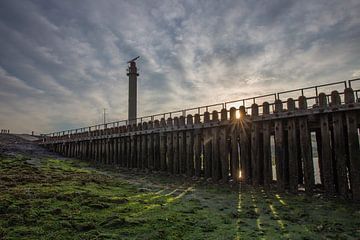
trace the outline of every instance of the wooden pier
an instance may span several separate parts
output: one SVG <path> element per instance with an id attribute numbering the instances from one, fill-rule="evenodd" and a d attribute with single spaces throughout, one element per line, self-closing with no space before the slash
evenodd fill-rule
<path id="1" fill-rule="evenodd" d="M 360 200 L 360 151 L 359 147 L 360 101 L 358 95 L 359 90 L 351 88 L 351 84 L 358 83 L 359 78 L 354 80 L 322 85 L 228 102 L 139 118 L 134 122 L 122 121 L 53 133 L 45 135 L 41 143 L 48 148 L 69 157 L 74 157 L 101 164 L 116 165 L 120 167 L 162 171 L 192 177 L 201 177 L 215 181 L 228 182 L 242 181 L 255 186 L 261 185 L 265 188 L 276 187 L 279 192 L 285 191 L 296 192 L 302 189 L 308 194 L 312 194 L 315 189 L 319 189 L 329 196 L 337 195 L 347 199 Z M 314 165 L 319 169 L 320 182 L 315 182 L 316 173 Z M 281 99 L 288 94 L 298 94 L 297 98 Z M 332 88 L 331 92 L 318 92 L 322 88 Z M 316 92 L 307 97 L 305 93 L 311 90 Z M 265 98 L 271 100 L 259 102 Z M 315 152 L 318 158 L 313 158 Z"/>

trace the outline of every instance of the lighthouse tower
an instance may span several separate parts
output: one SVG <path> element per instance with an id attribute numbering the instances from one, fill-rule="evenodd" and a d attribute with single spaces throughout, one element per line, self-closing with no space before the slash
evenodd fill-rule
<path id="1" fill-rule="evenodd" d="M 137 78 L 139 75 L 137 71 L 136 62 L 135 62 L 139 57 L 139 56 L 127 62 L 129 65 L 127 71 L 127 75 L 129 78 L 129 89 L 128 108 L 128 117 L 129 123 L 136 123 L 137 113 Z"/>

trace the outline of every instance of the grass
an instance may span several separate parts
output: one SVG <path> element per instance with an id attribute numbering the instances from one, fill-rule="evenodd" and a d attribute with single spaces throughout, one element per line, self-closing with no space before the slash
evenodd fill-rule
<path id="1" fill-rule="evenodd" d="M 0 239 L 360 239 L 360 205 L 336 199 L 328 200 L 319 196 L 309 197 L 301 195 L 278 194 L 244 186 L 215 185 L 200 181 L 196 182 L 179 177 L 141 173 L 123 170 L 120 174 L 114 169 L 94 169 L 87 163 L 72 159 L 41 159 L 40 164 L 34 165 L 24 156 L 12 156 L 0 155 Z"/>

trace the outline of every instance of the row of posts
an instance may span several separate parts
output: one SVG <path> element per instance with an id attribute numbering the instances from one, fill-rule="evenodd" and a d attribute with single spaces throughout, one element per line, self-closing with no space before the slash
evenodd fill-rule
<path id="1" fill-rule="evenodd" d="M 355 102 L 354 93 L 350 87 L 344 90 L 345 104 L 341 103 L 340 93 L 333 91 L 330 96 L 331 102 L 323 92 L 318 95 L 318 105 L 308 109 L 306 97 L 300 96 L 297 101 L 298 108 L 295 100 L 290 98 L 286 102 L 287 109 L 283 109 L 284 102 L 276 100 L 274 104 L 274 111 L 270 114 L 270 104 L 265 102 L 261 105 L 263 114 L 259 116 L 259 105 L 253 104 L 251 108 L 251 115 L 247 114 L 245 107 L 226 109 L 204 113 L 202 122 L 199 114 L 157 120 L 126 126 L 93 131 L 70 136 L 55 137 L 46 141 L 48 147 L 69 157 L 77 157 L 98 163 L 117 165 L 120 167 L 164 171 L 173 174 L 181 174 L 191 177 L 201 177 L 215 181 L 242 181 L 255 186 L 261 185 L 267 188 L 274 186 L 280 191 L 298 192 L 302 187 L 308 195 L 315 191 L 315 175 L 311 133 L 315 133 L 318 159 L 315 163 L 319 165 L 321 183 L 320 188 L 326 195 L 335 195 L 360 200 L 360 167 L 359 128 L 360 104 Z M 274 139 L 275 149 L 272 153 L 271 138 Z M 240 118 L 236 117 L 236 111 L 240 111 Z M 272 172 L 275 164 L 275 173 Z"/>

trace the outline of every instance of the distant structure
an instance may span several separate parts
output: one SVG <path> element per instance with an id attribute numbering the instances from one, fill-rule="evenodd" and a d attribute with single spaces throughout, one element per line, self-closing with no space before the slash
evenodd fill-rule
<path id="1" fill-rule="evenodd" d="M 127 76 L 129 76 L 129 89 L 128 108 L 128 118 L 129 122 L 134 123 L 136 123 L 137 113 L 137 78 L 139 75 L 137 71 L 136 62 L 135 62 L 139 57 L 139 56 L 129 61 L 128 62 L 129 66 L 128 67 L 128 71 Z"/>

